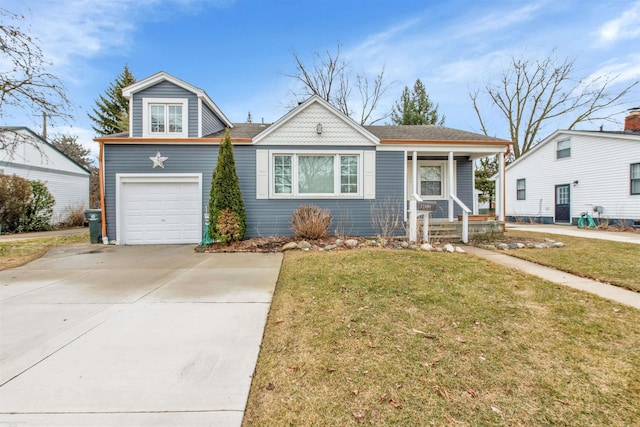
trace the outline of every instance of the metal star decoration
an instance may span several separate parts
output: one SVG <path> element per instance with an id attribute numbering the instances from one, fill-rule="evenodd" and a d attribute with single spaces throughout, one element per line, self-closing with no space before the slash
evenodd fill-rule
<path id="1" fill-rule="evenodd" d="M 161 156 L 160 152 L 158 151 L 156 155 L 153 157 L 149 157 L 149 158 L 153 163 L 153 167 L 151 168 L 161 167 L 159 168 L 164 168 L 164 162 L 169 158 L 165 156 Z"/>

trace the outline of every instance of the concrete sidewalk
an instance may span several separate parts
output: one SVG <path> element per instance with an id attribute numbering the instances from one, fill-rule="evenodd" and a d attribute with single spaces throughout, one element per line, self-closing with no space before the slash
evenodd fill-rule
<path id="1" fill-rule="evenodd" d="M 280 269 L 282 254 L 222 254 L 194 253 L 193 245 L 143 246 L 121 246 L 78 244 L 54 249 L 42 258 L 19 268 L 0 271 L 0 425 L 84 426 L 157 425 L 196 426 L 240 426 L 243 416 L 271 300 Z"/>
<path id="2" fill-rule="evenodd" d="M 548 267 L 514 257 L 502 252 L 497 252 L 472 246 L 464 247 L 466 252 L 486 259 L 504 266 L 521 270 L 529 274 L 535 275 L 548 281 L 567 286 L 594 294 L 599 296 L 640 310 L 640 293 L 627 290 L 619 287 L 580 277 Z"/>
<path id="3" fill-rule="evenodd" d="M 507 232 L 510 230 L 516 230 L 555 234 L 595 239 L 622 242 L 636 244 L 640 245 L 640 233 L 620 231 L 620 232 L 595 229 L 581 229 L 575 226 L 567 225 L 547 224 L 530 224 L 508 223 L 506 225 Z"/>

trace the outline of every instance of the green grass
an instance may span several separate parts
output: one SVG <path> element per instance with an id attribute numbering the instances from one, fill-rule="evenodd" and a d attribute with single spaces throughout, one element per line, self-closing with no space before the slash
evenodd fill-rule
<path id="1" fill-rule="evenodd" d="M 640 292 L 640 245 L 610 241 L 533 232 L 510 230 L 505 233 L 506 237 L 539 238 L 548 237 L 557 241 L 563 242 L 566 246 L 562 248 L 542 250 L 531 249 L 511 250 L 507 254 L 581 276 L 590 278 L 634 290 Z"/>
<path id="2" fill-rule="evenodd" d="M 16 241 L 0 242 L 0 271 L 3 270 L 20 266 L 39 258 L 45 254 L 50 249 L 54 247 L 77 243 L 89 243 L 89 233 L 84 231 L 74 234 L 60 236 L 22 240 Z"/>
<path id="3" fill-rule="evenodd" d="M 640 417 L 640 346 L 639 311 L 501 267 L 470 255 L 381 250 L 371 250 L 286 254 L 272 305 L 245 415 L 243 426 L 284 425 L 344 426 L 355 425 L 527 425 L 634 425 Z"/>

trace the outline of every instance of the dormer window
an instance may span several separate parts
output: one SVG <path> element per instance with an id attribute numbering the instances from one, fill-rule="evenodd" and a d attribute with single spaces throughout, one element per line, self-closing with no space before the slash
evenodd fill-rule
<path id="1" fill-rule="evenodd" d="M 187 99 L 165 99 L 145 98 L 143 101 L 143 136 L 150 137 L 187 137 L 188 120 Z"/>

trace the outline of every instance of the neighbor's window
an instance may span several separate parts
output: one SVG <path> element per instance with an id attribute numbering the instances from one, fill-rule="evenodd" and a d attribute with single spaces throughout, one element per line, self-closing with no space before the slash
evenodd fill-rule
<path id="1" fill-rule="evenodd" d="M 634 163 L 636 164 L 631 164 L 631 174 L 630 172 L 631 180 L 631 194 L 634 195 L 640 195 L 640 163 Z"/>
<path id="2" fill-rule="evenodd" d="M 443 194 L 442 176 L 443 170 L 442 166 L 438 165 L 430 165 L 426 166 L 420 166 L 419 170 L 420 188 L 420 194 L 424 196 L 442 196 Z"/>
<path id="3" fill-rule="evenodd" d="M 354 195 L 359 194 L 360 155 L 326 154 L 275 154 L 273 158 L 273 195 L 313 196 Z"/>
<path id="4" fill-rule="evenodd" d="M 563 158 L 567 158 L 571 156 L 571 142 L 568 138 L 567 140 L 558 141 L 557 145 L 556 158 L 559 159 Z"/>
<path id="5" fill-rule="evenodd" d="M 517 200 L 526 200 L 526 179 L 518 179 L 517 182 Z"/>

